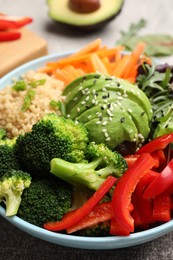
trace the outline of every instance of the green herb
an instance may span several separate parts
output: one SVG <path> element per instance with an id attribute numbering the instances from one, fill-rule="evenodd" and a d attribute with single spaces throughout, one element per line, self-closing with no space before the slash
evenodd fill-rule
<path id="1" fill-rule="evenodd" d="M 116 45 L 122 45 L 126 46 L 126 42 L 128 41 L 138 33 L 139 31 L 140 30 L 146 26 L 146 20 L 142 19 L 140 19 L 139 22 L 135 23 L 132 23 L 129 27 L 127 32 L 123 31 L 119 32 L 121 33 L 121 39 L 116 42 Z"/>
<path id="2" fill-rule="evenodd" d="M 0 140 L 2 140 L 5 136 L 6 138 L 6 134 L 7 134 L 5 129 L 0 128 Z"/>
<path id="3" fill-rule="evenodd" d="M 22 91 L 26 90 L 27 85 L 26 84 L 24 81 L 17 81 L 12 87 L 13 90 L 18 91 Z"/>
<path id="4" fill-rule="evenodd" d="M 35 95 L 35 91 L 31 89 L 30 88 L 27 92 L 26 96 L 24 97 L 24 101 L 22 106 L 21 111 L 24 112 L 28 109 L 31 103 L 31 102 Z"/>
<path id="5" fill-rule="evenodd" d="M 116 43 L 116 45 L 123 45 L 126 49 L 128 51 L 133 51 L 135 47 L 139 42 L 143 42 L 146 43 L 145 53 L 149 56 L 168 56 L 173 54 L 173 36 L 168 35 L 164 34 L 156 34 L 138 35 L 138 33 L 141 29 L 145 27 L 147 23 L 146 20 L 142 19 L 139 22 L 131 24 L 128 29 L 127 31 L 122 31 L 121 33 L 121 37 Z"/>
<path id="6" fill-rule="evenodd" d="M 154 33 L 153 35 L 135 36 L 128 40 L 124 45 L 125 46 L 127 50 L 132 51 L 136 45 L 140 42 L 142 42 L 146 43 L 145 53 L 149 56 L 168 56 L 173 54 L 173 37 L 169 35 L 159 34 L 155 35 Z"/>
<path id="7" fill-rule="evenodd" d="M 153 111 L 152 133 L 154 137 L 159 136 L 159 133 L 165 134 L 172 130 L 173 131 L 173 91 L 171 80 L 172 80 L 172 75 L 171 68 L 168 66 L 166 67 L 165 72 L 158 72 L 156 66 L 153 61 L 152 66 L 150 66 L 147 64 L 143 64 L 143 68 L 144 74 L 140 74 L 137 78 L 137 84 L 144 92 L 148 97 L 151 103 Z"/>
<path id="8" fill-rule="evenodd" d="M 29 83 L 28 85 L 33 86 L 31 87 L 36 87 L 42 85 L 44 85 L 46 81 L 46 79 L 40 79 L 42 80 L 37 80 Z"/>
<path id="9" fill-rule="evenodd" d="M 65 106 L 63 102 L 59 101 L 51 100 L 50 103 L 50 105 L 52 108 L 60 110 L 61 114 L 61 115 L 65 116 L 66 114 Z"/>

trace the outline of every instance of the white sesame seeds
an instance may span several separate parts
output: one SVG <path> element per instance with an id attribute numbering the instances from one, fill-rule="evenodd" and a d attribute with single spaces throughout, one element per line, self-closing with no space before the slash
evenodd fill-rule
<path id="1" fill-rule="evenodd" d="M 97 121 L 96 123 L 97 125 L 102 123 L 100 122 L 102 121 Z"/>
<path id="2" fill-rule="evenodd" d="M 77 112 L 80 112 L 80 107 L 77 107 Z"/>
<path id="3" fill-rule="evenodd" d="M 70 118 L 70 114 L 67 114 L 67 118 Z"/>
<path id="4" fill-rule="evenodd" d="M 81 103 L 82 105 L 86 104 L 86 101 L 82 101 Z"/>
<path id="5" fill-rule="evenodd" d="M 110 137 L 107 137 L 106 140 L 108 142 L 111 140 Z"/>
<path id="6" fill-rule="evenodd" d="M 107 125 L 107 121 L 103 121 L 102 123 L 103 127 L 105 125 Z"/>
<path id="7" fill-rule="evenodd" d="M 129 108 L 126 110 L 130 113 L 132 113 L 132 110 Z"/>
<path id="8" fill-rule="evenodd" d="M 88 95 L 85 100 L 88 101 L 90 97 Z"/>

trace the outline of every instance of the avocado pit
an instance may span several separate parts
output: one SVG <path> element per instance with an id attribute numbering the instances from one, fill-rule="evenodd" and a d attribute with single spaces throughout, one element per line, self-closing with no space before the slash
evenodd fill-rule
<path id="1" fill-rule="evenodd" d="M 73 11 L 79 13 L 90 13 L 95 11 L 99 9 L 101 5 L 100 6 L 100 1 L 98 0 L 69 0 L 68 3 L 69 8 Z"/>

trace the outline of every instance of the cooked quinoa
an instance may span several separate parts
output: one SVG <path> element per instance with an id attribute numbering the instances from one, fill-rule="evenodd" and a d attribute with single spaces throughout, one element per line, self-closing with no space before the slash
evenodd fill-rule
<path id="1" fill-rule="evenodd" d="M 55 109 L 50 106 L 50 100 L 57 100 L 55 101 L 62 100 L 61 94 L 64 88 L 64 83 L 47 75 L 43 73 L 32 71 L 28 71 L 20 80 L 27 82 L 27 88 L 26 90 L 18 91 L 12 89 L 12 86 L 8 86 L 1 90 L 0 91 L 0 128 L 5 128 L 7 131 L 9 137 L 15 137 L 22 133 L 27 132 L 31 130 L 33 124 L 34 124 L 46 114 L 49 113 L 55 112 Z M 32 87 L 28 85 L 29 82 L 34 82 L 40 80 L 44 80 L 45 80 L 44 84 L 38 85 L 37 87 L 33 88 L 34 92 L 34 96 L 27 110 L 23 112 L 21 109 L 24 102 L 24 98 L 26 97 L 28 89 Z"/>

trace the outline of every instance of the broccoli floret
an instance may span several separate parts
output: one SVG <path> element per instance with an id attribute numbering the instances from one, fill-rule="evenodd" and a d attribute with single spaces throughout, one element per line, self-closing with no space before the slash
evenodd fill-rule
<path id="1" fill-rule="evenodd" d="M 33 180 L 29 188 L 25 190 L 22 196 L 22 201 L 17 215 L 24 220 L 34 225 L 42 227 L 45 222 L 61 220 L 62 216 L 67 213 L 71 206 L 71 199 L 72 195 L 71 192 L 71 186 L 61 180 L 56 181 L 51 179 L 47 180 L 43 179 L 41 180 Z"/>
<path id="2" fill-rule="evenodd" d="M 113 175 L 119 177 L 124 173 L 127 168 L 126 162 L 122 156 L 117 152 L 113 152 L 107 148 L 104 144 L 96 144 L 90 143 L 86 150 L 86 158 L 88 158 L 88 162 L 76 163 L 71 163 L 66 161 L 59 158 L 53 158 L 51 161 L 51 173 L 60 178 L 68 182 L 77 187 L 82 187 L 80 186 L 86 187 L 93 190 L 97 190 L 99 187 L 109 175 Z"/>
<path id="3" fill-rule="evenodd" d="M 31 181 L 31 177 L 28 173 L 24 172 L 21 170 L 10 170 L 2 176 L 0 178 L 0 204 L 2 201 L 5 205 L 6 209 L 6 216 L 11 216 L 16 214 L 20 205 L 21 201 L 21 197 L 24 190 L 30 186 Z"/>
<path id="4" fill-rule="evenodd" d="M 50 173 L 50 160 L 56 157 L 72 162 L 79 162 L 83 160 L 85 156 L 85 152 L 88 141 L 87 131 L 82 124 L 75 124 L 75 122 L 70 119 L 67 119 L 63 117 L 59 117 L 55 114 L 49 114 L 45 116 L 34 125 L 31 132 L 21 135 L 17 138 L 16 145 L 16 153 L 23 168 L 28 172 L 34 177 L 49 177 Z"/>
<path id="5" fill-rule="evenodd" d="M 15 169 L 16 170 L 20 170 L 21 168 L 20 164 L 15 153 L 15 148 L 14 148 L 16 140 L 15 138 L 11 139 L 5 137 L 0 140 L 0 177 L 2 176 L 9 170 Z"/>
<path id="6" fill-rule="evenodd" d="M 76 235 L 88 237 L 98 237 L 109 236 L 110 234 L 110 223 L 109 221 L 105 221 L 87 228 L 79 230 L 80 231 L 75 232 Z"/>
<path id="7" fill-rule="evenodd" d="M 3 140 L 1 139 L 6 138 L 7 134 L 6 130 L 2 128 L 0 128 L 0 140 Z"/>

